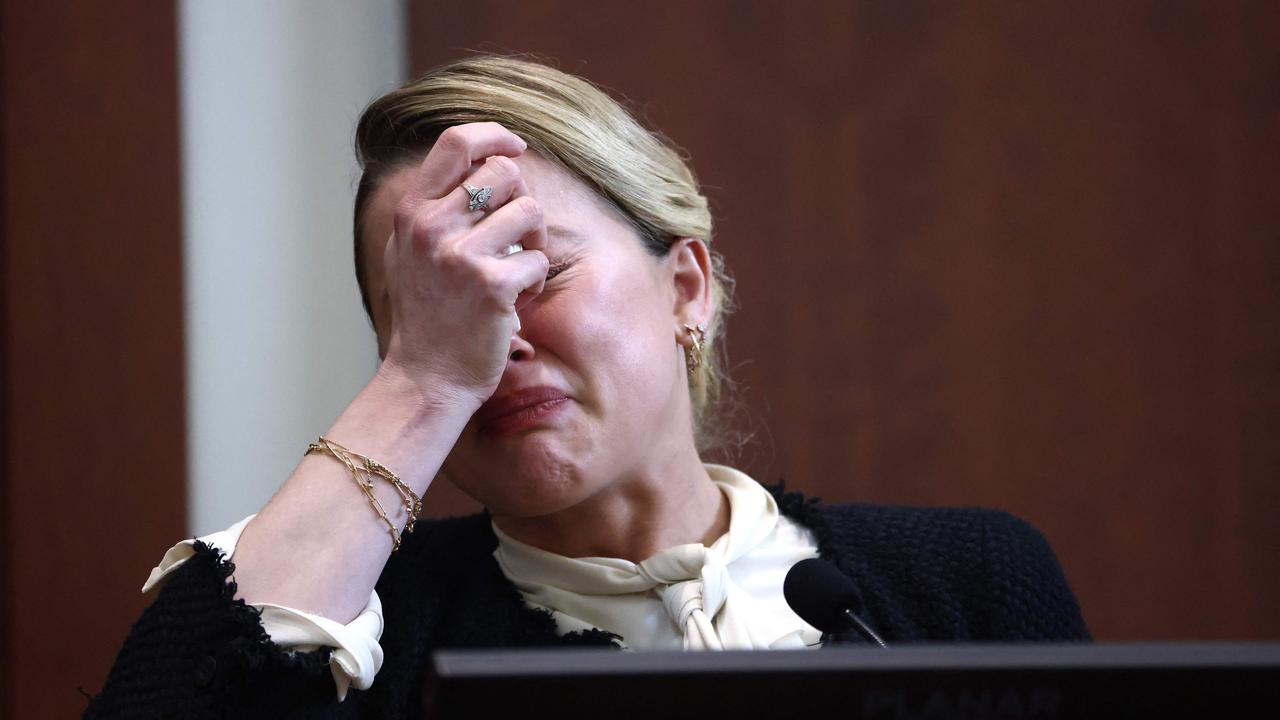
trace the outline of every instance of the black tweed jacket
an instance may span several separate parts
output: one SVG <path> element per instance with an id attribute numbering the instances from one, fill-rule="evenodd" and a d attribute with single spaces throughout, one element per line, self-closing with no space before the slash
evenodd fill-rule
<path id="1" fill-rule="evenodd" d="M 171 576 L 127 637 L 101 693 L 91 700 L 84 717 L 265 717 L 404 718 L 418 715 L 422 680 L 432 649 L 454 647 L 612 646 L 612 636 L 600 630 L 559 637 L 550 614 L 525 607 L 516 588 L 506 580 L 491 555 L 497 543 L 486 514 L 420 523 L 387 565 L 376 587 L 385 611 L 384 664 L 369 691 L 351 690 L 343 703 L 337 703 L 326 650 L 307 653 L 285 652 L 267 639 L 254 609 L 233 598 L 234 586 L 225 581 L 235 568 L 212 549 L 197 543 L 198 553 Z M 1032 526 L 1004 512 L 984 509 L 908 508 L 857 504 L 829 506 L 775 489 L 781 511 L 815 532 L 821 554 L 854 580 L 865 604 L 864 617 L 889 644 L 930 641 L 1061 641 L 1089 639 L 1079 607 L 1047 542 Z M 862 642 L 853 633 L 825 638 L 827 645 Z"/>

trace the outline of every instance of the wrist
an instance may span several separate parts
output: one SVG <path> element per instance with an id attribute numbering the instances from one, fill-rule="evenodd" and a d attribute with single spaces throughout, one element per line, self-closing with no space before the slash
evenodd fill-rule
<path id="1" fill-rule="evenodd" d="M 461 388 L 422 373 L 411 372 L 392 361 L 383 361 L 361 395 L 367 394 L 381 402 L 401 409 L 406 416 L 426 420 L 461 419 L 463 424 L 478 410 L 483 401 Z"/>
<path id="2" fill-rule="evenodd" d="M 396 473 L 420 495 L 431 481 L 478 406 L 446 386 L 439 387 L 407 375 L 385 364 L 324 434 L 328 438 L 374 459 Z"/>

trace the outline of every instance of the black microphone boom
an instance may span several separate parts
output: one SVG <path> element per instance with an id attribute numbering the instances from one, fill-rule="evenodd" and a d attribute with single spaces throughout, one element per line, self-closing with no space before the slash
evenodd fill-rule
<path id="1" fill-rule="evenodd" d="M 825 633 L 839 633 L 851 628 L 868 642 L 886 648 L 884 642 L 856 612 L 862 610 L 860 597 L 851 579 L 829 563 L 816 558 L 811 558 L 796 563 L 788 572 L 784 582 L 784 597 L 792 609 L 806 622 Z"/>

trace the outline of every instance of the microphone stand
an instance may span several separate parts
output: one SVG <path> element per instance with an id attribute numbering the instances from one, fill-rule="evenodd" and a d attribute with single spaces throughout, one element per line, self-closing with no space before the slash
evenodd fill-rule
<path id="1" fill-rule="evenodd" d="M 883 648 L 887 647 L 886 643 L 857 615 L 851 609 L 845 609 L 844 612 L 846 618 L 861 637 L 869 643 Z"/>

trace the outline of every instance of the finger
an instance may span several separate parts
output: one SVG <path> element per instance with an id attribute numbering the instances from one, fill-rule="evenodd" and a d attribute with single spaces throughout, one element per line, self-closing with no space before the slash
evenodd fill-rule
<path id="1" fill-rule="evenodd" d="M 477 169 L 442 200 L 455 212 L 461 222 L 474 223 L 480 214 L 490 212 L 508 202 L 519 187 L 527 192 L 524 186 L 519 165 L 509 157 L 497 155 L 488 157 Z M 489 197 L 484 200 L 482 208 L 472 209 L 471 193 L 463 186 L 468 185 L 479 190 L 489 190 Z"/>
<path id="2" fill-rule="evenodd" d="M 528 251 L 514 254 L 496 261 L 501 269 L 502 283 L 507 297 L 513 297 L 513 308 L 517 312 L 540 293 L 544 288 L 549 261 L 541 251 Z"/>
<path id="3" fill-rule="evenodd" d="M 460 242 L 465 243 L 469 252 L 499 257 L 507 255 L 507 247 L 518 243 L 526 250 L 542 250 L 546 248 L 547 238 L 541 207 L 534 198 L 526 195 L 512 200 L 496 210 L 475 226 Z"/>
<path id="4" fill-rule="evenodd" d="M 470 194 L 461 186 L 441 200 L 418 201 L 402 200 L 395 219 L 396 235 L 416 239 L 418 245 L 465 238 L 467 233 L 506 204 L 512 195 L 517 194 L 527 199 L 521 202 L 532 202 L 528 189 L 521 177 L 521 169 L 515 161 L 503 156 L 491 156 L 467 180 L 490 191 L 489 207 L 483 211 L 468 209 Z M 545 246 L 545 241 L 535 234 L 527 247 L 537 249 Z M 519 241 L 518 235 L 502 246 Z M 408 242 L 405 249 L 414 246 L 415 242 Z"/>
<path id="5" fill-rule="evenodd" d="M 439 137 L 419 167 L 418 174 L 408 194 L 420 200 L 441 198 L 452 191 L 470 174 L 473 164 L 491 156 L 517 157 L 528 147 L 523 140 L 497 122 L 459 124 L 448 128 Z"/>
<path id="6" fill-rule="evenodd" d="M 539 223 L 532 233 L 528 233 L 520 239 L 521 249 L 527 249 L 546 250 L 548 238 L 544 223 Z M 519 182 L 513 187 L 508 203 L 521 198 L 528 198 L 536 203 L 522 177 Z M 519 202 L 527 202 L 525 199 Z"/>

